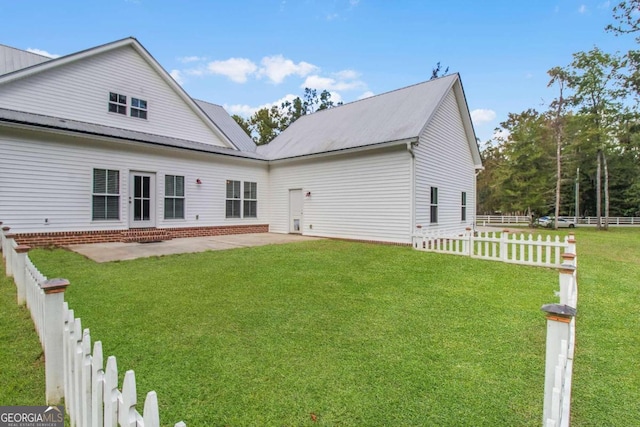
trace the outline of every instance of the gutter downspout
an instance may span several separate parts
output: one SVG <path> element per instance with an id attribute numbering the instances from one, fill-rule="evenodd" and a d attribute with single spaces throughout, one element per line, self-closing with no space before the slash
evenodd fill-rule
<path id="1" fill-rule="evenodd" d="M 411 154 L 410 169 L 410 175 L 411 173 L 410 181 L 411 185 L 410 192 L 410 224 L 409 237 L 411 245 L 413 246 L 413 236 L 415 227 L 416 217 L 416 202 L 415 204 L 416 196 L 416 173 L 415 160 L 416 156 L 414 151 L 414 147 L 418 145 L 418 138 L 414 141 L 407 141 L 407 151 Z"/>

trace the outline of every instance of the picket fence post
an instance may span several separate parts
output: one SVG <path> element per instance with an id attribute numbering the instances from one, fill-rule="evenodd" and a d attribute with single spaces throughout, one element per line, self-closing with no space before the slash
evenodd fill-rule
<path id="1" fill-rule="evenodd" d="M 576 308 L 565 305 L 557 304 L 545 304 L 541 309 L 546 313 L 547 325 L 546 347 L 545 370 L 544 396 L 543 413 L 543 425 L 548 425 L 547 420 L 552 419 L 553 413 L 553 394 L 556 387 L 556 369 L 558 365 L 558 359 L 563 353 L 562 347 L 571 341 L 570 335 L 571 327 L 571 322 L 576 314 Z M 566 354 L 566 347 L 564 354 Z"/>
<path id="2" fill-rule="evenodd" d="M 24 245 L 18 245 L 15 249 L 16 255 L 15 253 L 16 260 L 15 258 L 16 271 L 14 271 L 14 282 L 16 283 L 17 291 L 17 303 L 20 305 L 24 305 L 26 301 L 26 260 L 27 254 L 30 249 L 30 246 Z"/>
<path id="3" fill-rule="evenodd" d="M 41 288 L 44 292 L 44 345 L 45 367 L 46 401 L 47 405 L 53 405 L 59 403 L 64 394 L 63 337 L 64 320 L 63 315 L 64 293 L 70 282 L 65 279 L 50 279 L 41 284 Z"/>
<path id="4" fill-rule="evenodd" d="M 568 264 L 562 264 L 559 271 L 559 281 L 560 291 L 559 295 L 560 299 L 560 304 L 570 306 L 571 300 L 571 296 L 573 291 L 574 285 L 573 281 L 574 279 L 574 274 L 576 270 L 576 267 L 567 263 Z"/>
<path id="5" fill-rule="evenodd" d="M 4 235 L 4 239 L 3 254 L 6 260 L 5 265 L 5 269 L 6 277 L 13 277 L 13 242 L 15 235 L 9 232 L 10 227 L 3 227 Z"/>
<path id="6" fill-rule="evenodd" d="M 2 226 L 0 235 L 2 242 L 2 253 L 3 259 L 6 259 L 8 250 L 7 247 L 7 241 L 6 234 L 8 234 L 10 229 L 10 227 L 6 226 Z"/>
<path id="7" fill-rule="evenodd" d="M 503 262 L 508 260 L 508 254 L 509 234 L 509 230 L 504 228 L 500 237 L 500 258 Z"/>

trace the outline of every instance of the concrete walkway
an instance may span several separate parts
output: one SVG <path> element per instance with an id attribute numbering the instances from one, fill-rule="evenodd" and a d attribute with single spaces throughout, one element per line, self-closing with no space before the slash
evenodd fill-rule
<path id="1" fill-rule="evenodd" d="M 269 233 L 257 233 L 255 234 L 246 234 L 188 238 L 179 238 L 161 242 L 149 243 L 101 243 L 74 245 L 66 246 L 71 250 L 81 254 L 97 262 L 107 262 L 121 260 L 130 260 L 139 258 L 184 253 L 193 253 L 211 250 L 221 250 L 238 248 L 316 240 L 319 238 L 296 235 Z"/>

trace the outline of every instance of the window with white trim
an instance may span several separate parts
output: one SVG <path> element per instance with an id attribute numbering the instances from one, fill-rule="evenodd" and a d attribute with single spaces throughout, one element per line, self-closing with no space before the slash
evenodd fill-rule
<path id="1" fill-rule="evenodd" d="M 139 118 L 143 119 L 147 119 L 147 101 L 140 99 L 131 97 L 131 101 L 130 116 Z"/>
<path id="2" fill-rule="evenodd" d="M 108 111 L 114 113 L 126 115 L 127 103 L 127 96 L 119 94 L 114 92 L 110 92 L 109 95 Z"/>
<path id="3" fill-rule="evenodd" d="M 257 218 L 257 182 L 226 180 L 226 203 L 225 212 L 226 218 Z"/>
<path id="4" fill-rule="evenodd" d="M 461 221 L 466 221 L 466 217 L 467 217 L 466 213 L 467 201 L 467 194 L 466 192 L 462 192 L 461 195 Z"/>
<path id="5" fill-rule="evenodd" d="M 245 180 L 244 185 L 243 215 L 244 218 L 257 218 L 257 182 L 246 182 Z"/>
<path id="6" fill-rule="evenodd" d="M 119 170 L 97 169 L 93 169 L 92 214 L 92 220 L 120 220 Z"/>
<path id="7" fill-rule="evenodd" d="M 430 223 L 437 223 L 438 221 L 438 188 L 436 187 L 430 187 Z"/>
<path id="8" fill-rule="evenodd" d="M 241 181 L 226 180 L 226 218 L 241 218 Z"/>
<path id="9" fill-rule="evenodd" d="M 184 210 L 185 201 L 184 182 L 184 176 L 170 175 L 165 175 L 165 188 L 164 211 L 164 219 L 185 219 Z"/>

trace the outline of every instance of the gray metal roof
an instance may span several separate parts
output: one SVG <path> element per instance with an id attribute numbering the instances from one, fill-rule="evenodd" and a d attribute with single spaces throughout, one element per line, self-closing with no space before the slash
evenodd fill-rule
<path id="1" fill-rule="evenodd" d="M 222 106 L 199 100 L 193 99 L 196 103 L 205 113 L 221 130 L 240 151 L 256 152 L 256 144 L 227 112 Z"/>
<path id="2" fill-rule="evenodd" d="M 161 146 L 184 149 L 206 153 L 217 154 L 250 159 L 265 160 L 264 157 L 254 152 L 239 151 L 231 148 L 221 147 L 198 142 L 128 130 L 107 126 L 29 113 L 0 108 L 0 122 L 11 123 L 72 132 L 82 134 L 106 137 Z"/>
<path id="3" fill-rule="evenodd" d="M 266 156 L 270 159 L 281 159 L 342 150 L 408 139 L 417 138 L 423 128 L 437 108 L 444 97 L 459 78 L 458 73 L 357 101 L 330 109 L 317 112 L 300 118 L 268 144 L 257 148 L 257 152 Z"/>
<path id="4" fill-rule="evenodd" d="M 44 62 L 49 61 L 51 58 L 0 44 L 0 75 L 6 74 L 11 72 Z"/>

